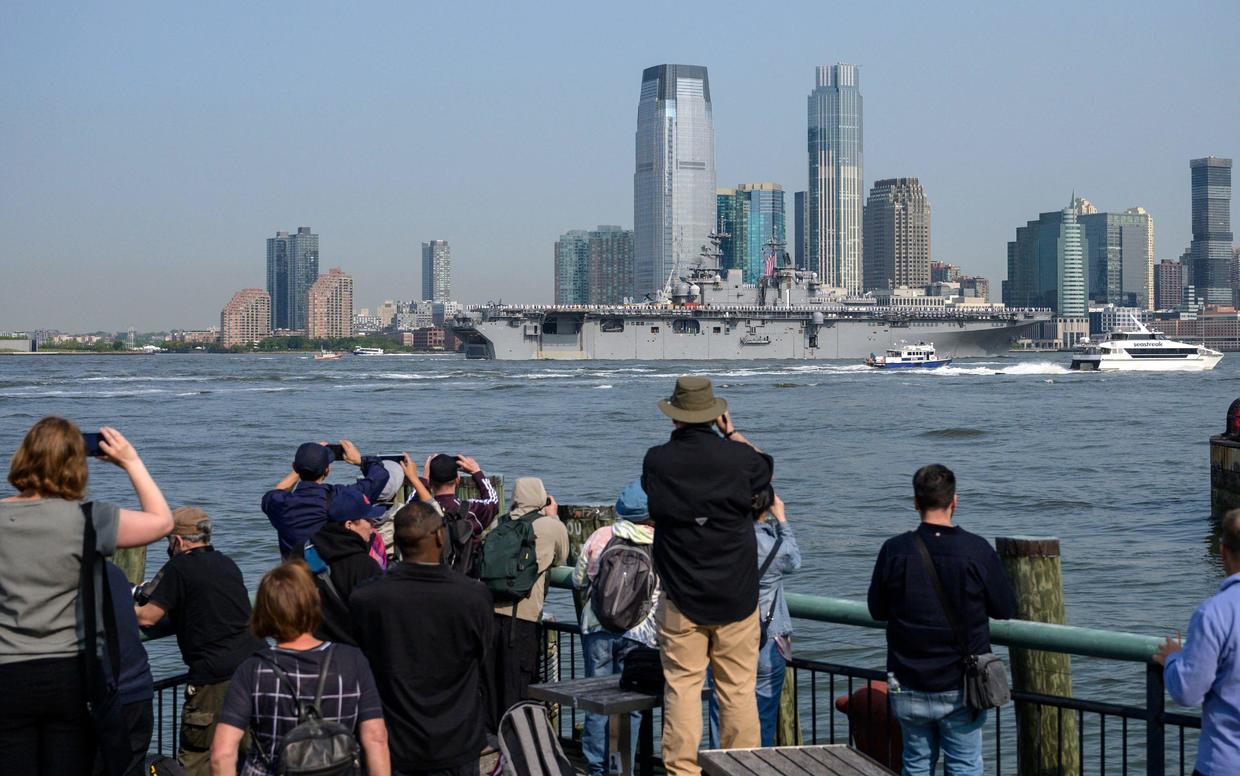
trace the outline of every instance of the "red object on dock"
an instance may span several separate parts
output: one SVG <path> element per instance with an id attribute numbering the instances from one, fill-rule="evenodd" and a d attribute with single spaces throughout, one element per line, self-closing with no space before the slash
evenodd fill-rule
<path id="1" fill-rule="evenodd" d="M 848 716 L 854 747 L 891 770 L 899 772 L 902 766 L 902 737 L 899 723 L 889 712 L 887 682 L 873 681 L 849 694 L 835 698 L 835 708 Z"/>
<path id="2" fill-rule="evenodd" d="M 1240 439 L 1240 399 L 1236 399 L 1231 404 L 1227 412 L 1226 421 L 1226 428 L 1224 435 L 1234 439 Z"/>

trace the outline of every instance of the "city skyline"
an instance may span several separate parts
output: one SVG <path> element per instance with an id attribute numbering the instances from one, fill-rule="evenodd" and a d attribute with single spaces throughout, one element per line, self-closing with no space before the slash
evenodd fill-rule
<path id="1" fill-rule="evenodd" d="M 1072 187 L 1108 203 L 1142 203 L 1158 223 L 1157 260 L 1177 257 L 1191 240 L 1186 159 L 1236 156 L 1237 101 L 1208 98 L 1235 92 L 1240 56 L 1229 40 L 1240 12 L 1233 2 L 1158 10 L 1104 3 L 1072 11 L 1079 24 L 1050 34 L 1036 9 L 775 9 L 740 30 L 715 5 L 691 3 L 659 11 L 666 24 L 645 26 L 641 9 L 605 17 L 609 33 L 634 43 L 611 52 L 564 33 L 566 21 L 555 11 L 498 9 L 477 25 L 463 9 L 443 9 L 432 16 L 394 6 L 348 13 L 317 9 L 132 9 L 63 8 L 54 4 L 0 9 L 0 62 L 19 77 L 3 87 L 11 121 L 0 129 L 0 160 L 10 185 L 0 213 L 0 252 L 7 278 L 0 290 L 0 328 L 159 329 L 208 326 L 237 288 L 264 286 L 256 239 L 285 224 L 312 223 L 324 237 L 322 263 L 343 264 L 357 279 L 357 297 L 367 303 L 419 294 L 401 232 L 450 237 L 461 300 L 550 301 L 546 249 L 565 229 L 584 224 L 631 224 L 635 72 L 656 62 L 697 62 L 710 69 L 719 181 L 774 180 L 790 193 L 805 189 L 805 101 L 807 73 L 825 62 L 855 62 L 866 73 L 866 192 L 876 179 L 916 175 L 935 196 L 935 257 L 997 281 L 1004 276 L 1004 248 L 1014 226 L 1055 206 Z M 295 133 L 277 132 L 309 97 L 318 118 Z M 427 30 L 429 43 L 411 51 L 396 32 L 403 22 Z M 1079 75 L 1068 89 L 1045 77 L 1048 64 L 1067 62 Z M 321 61 L 304 42 L 350 51 L 344 61 Z M 495 74 L 513 61 L 526 70 L 496 93 Z M 450 119 L 443 122 L 409 121 L 412 114 L 433 103 Z M 1100 43 L 1091 31 L 1117 20 L 1124 34 Z M 772 55 L 757 62 L 730 53 L 763 45 Z M 289 32 L 274 42 L 260 32 L 275 25 Z M 829 22 L 827 34 L 788 34 Z M 685 38 L 684 25 L 701 23 L 704 34 Z M 177 241 L 153 239 L 174 224 Z M 978 56 L 1003 51 L 978 68 Z"/>

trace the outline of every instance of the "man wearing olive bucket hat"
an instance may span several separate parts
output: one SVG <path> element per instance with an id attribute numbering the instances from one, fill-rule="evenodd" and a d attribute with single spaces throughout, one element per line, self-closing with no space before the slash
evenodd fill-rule
<path id="1" fill-rule="evenodd" d="M 653 559 L 665 593 L 656 616 L 666 685 L 662 747 L 666 771 L 674 776 L 698 776 L 697 751 L 703 728 L 701 696 L 708 666 L 712 668 L 720 710 L 720 741 L 722 748 L 747 748 L 761 745 L 755 690 L 759 643 L 757 551 L 753 525 L 754 497 L 769 496 L 774 462 L 734 428 L 724 399 L 715 397 L 709 379 L 689 376 L 678 378 L 673 396 L 658 403 L 659 409 L 673 420 L 675 427 L 668 442 L 650 449 L 644 459 L 642 481 L 655 525 Z"/>

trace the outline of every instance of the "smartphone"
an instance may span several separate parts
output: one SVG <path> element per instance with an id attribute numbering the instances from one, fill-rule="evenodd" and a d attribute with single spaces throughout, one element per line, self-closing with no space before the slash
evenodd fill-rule
<path id="1" fill-rule="evenodd" d="M 98 432 L 82 433 L 83 440 L 85 445 L 87 457 L 102 457 L 105 455 L 100 448 L 100 442 L 103 436 Z"/>
<path id="2" fill-rule="evenodd" d="M 334 460 L 339 461 L 343 461 L 345 456 L 344 452 L 343 445 L 339 444 L 329 444 L 325 446 L 332 452 Z"/>
<path id="3" fill-rule="evenodd" d="M 403 462 L 404 458 L 403 454 L 381 454 L 374 456 L 374 457 L 382 461 L 386 461 Z"/>

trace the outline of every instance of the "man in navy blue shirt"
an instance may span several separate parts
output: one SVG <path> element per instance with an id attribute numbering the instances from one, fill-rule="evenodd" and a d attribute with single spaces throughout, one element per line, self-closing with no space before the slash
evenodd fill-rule
<path id="1" fill-rule="evenodd" d="M 917 536 L 925 543 L 949 603 L 964 633 L 968 655 L 990 652 L 989 618 L 1006 619 L 1015 615 L 1011 587 L 995 550 L 986 540 L 951 523 L 957 505 L 955 475 L 944 466 L 934 464 L 918 470 L 914 476 L 914 505 L 922 519 L 918 529 L 887 539 L 878 555 L 868 595 L 869 612 L 875 619 L 887 621 L 889 694 L 891 707 L 903 730 L 903 776 L 930 776 L 942 751 L 949 776 L 979 776 L 982 772 L 981 733 L 987 714 L 967 708 L 963 696 L 963 654 L 917 547 Z"/>
<path id="2" fill-rule="evenodd" d="M 1214 596 L 1205 601 L 1194 613 L 1190 621 L 1187 644 L 1168 638 L 1153 658 L 1163 666 L 1166 689 L 1175 702 L 1183 706 L 1202 705 L 1202 731 L 1198 745 L 1195 773 L 1204 776 L 1240 773 L 1240 659 L 1237 655 L 1240 642 L 1240 510 L 1231 510 L 1222 519 L 1220 529 L 1220 549 L 1225 577 Z"/>
<path id="3" fill-rule="evenodd" d="M 373 457 L 363 458 L 354 444 L 348 440 L 340 440 L 343 460 L 360 467 L 363 476 L 355 483 L 347 485 L 325 483 L 335 456 L 328 445 L 321 443 L 305 443 L 299 446 L 294 458 L 293 471 L 262 497 L 261 507 L 278 534 L 281 557 L 300 557 L 306 540 L 327 523 L 330 500 L 345 490 L 357 491 L 371 503 L 377 502 L 390 476 L 382 461 Z"/>
<path id="4" fill-rule="evenodd" d="M 143 645 L 134 606 L 131 583 L 119 567 L 109 561 L 104 565 L 108 575 L 109 591 L 116 619 L 120 674 L 116 680 L 118 696 L 129 737 L 132 758 L 124 773 L 128 776 L 140 772 L 147 755 L 153 730 L 153 679 L 147 654 Z M 104 671 L 111 672 L 111 660 L 102 660 Z"/>

